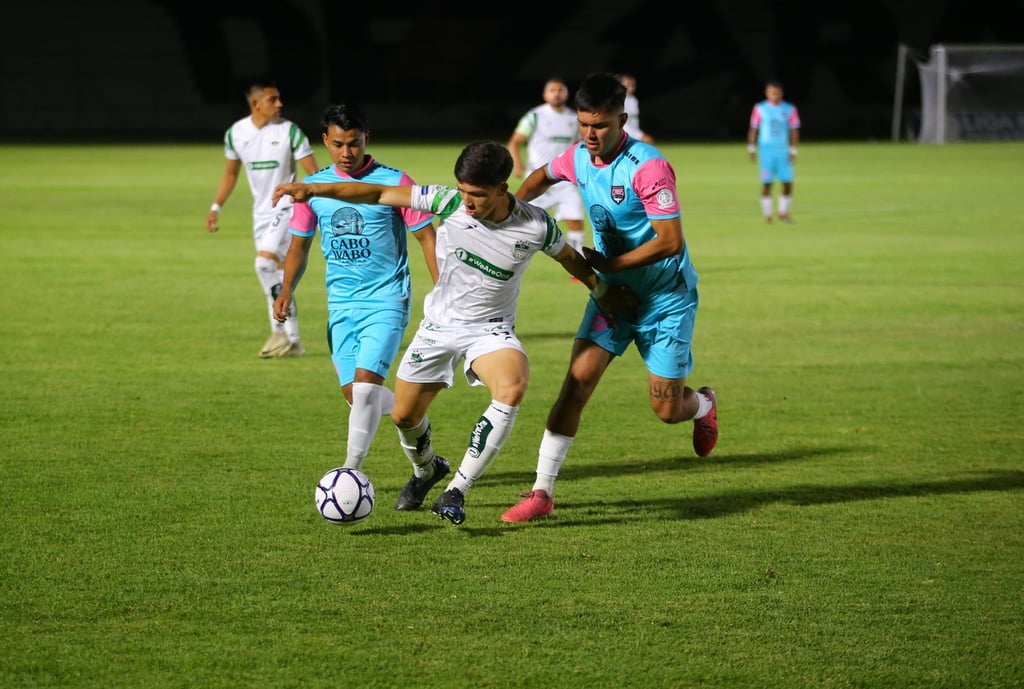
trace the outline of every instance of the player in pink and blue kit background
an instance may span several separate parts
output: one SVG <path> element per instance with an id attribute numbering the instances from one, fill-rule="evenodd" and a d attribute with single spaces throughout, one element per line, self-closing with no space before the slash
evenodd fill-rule
<path id="1" fill-rule="evenodd" d="M 610 363 L 634 343 L 648 370 L 649 404 L 661 421 L 671 424 L 694 419 L 692 442 L 696 454 L 706 457 L 714 448 L 718 435 L 715 391 L 706 386 L 694 391 L 685 384 L 693 365 L 691 347 L 698 304 L 697 277 L 683 233 L 674 169 L 656 147 L 626 135 L 625 87 L 614 74 L 593 74 L 584 79 L 576 94 L 577 121 L 583 140 L 528 176 L 515 194 L 528 202 L 559 181 L 566 180 L 579 187 L 593 232 L 594 250 L 584 246 L 584 255 L 601 279 L 586 307 L 573 346 L 569 368 L 558 397 L 549 414 L 539 450 L 536 479 L 532 490 L 520 496 L 525 498 L 504 513 L 503 521 L 523 522 L 552 512 L 554 481 L 577 433 L 583 409 Z M 638 301 L 631 313 L 606 314 L 595 301 L 611 289 L 632 292 Z"/>
<path id="2" fill-rule="evenodd" d="M 793 222 L 790 213 L 794 176 L 793 166 L 798 151 L 800 120 L 796 106 L 784 100 L 782 84 L 777 81 L 768 81 L 765 90 L 766 99 L 754 105 L 751 115 L 748 133 L 748 151 L 751 161 L 758 160 L 762 185 L 761 208 L 765 222 L 772 223 L 773 213 L 772 187 L 777 179 L 782 185 L 782 192 L 778 200 L 778 217 L 781 222 Z"/>

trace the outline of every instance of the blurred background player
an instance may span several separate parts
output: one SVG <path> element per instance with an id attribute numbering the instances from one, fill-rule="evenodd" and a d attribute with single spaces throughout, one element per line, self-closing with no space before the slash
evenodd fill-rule
<path id="1" fill-rule="evenodd" d="M 626 73 L 617 75 L 620 81 L 626 89 L 626 95 L 624 103 L 624 109 L 628 117 L 624 129 L 628 135 L 646 143 L 654 143 L 654 139 L 640 127 L 640 115 L 638 99 L 635 94 L 637 85 L 636 79 L 633 75 Z"/>
<path id="2" fill-rule="evenodd" d="M 333 363 L 345 398 L 350 406 L 345 467 L 361 469 L 383 416 L 392 412 L 394 395 L 383 383 L 400 347 L 410 317 L 412 289 L 407 247 L 407 232 L 411 232 L 420 246 L 433 283 L 439 275 L 435 253 L 435 232 L 432 213 L 317 197 L 295 203 L 289 228 L 291 242 L 285 263 L 283 284 L 274 306 L 277 319 L 287 323 L 295 290 L 305 270 L 317 227 L 321 234 L 320 245 L 325 261 L 328 308 L 327 336 Z M 328 183 L 365 182 L 388 185 L 415 184 L 406 172 L 379 163 L 366 150 L 371 134 L 363 109 L 349 103 L 328 106 L 321 121 L 322 140 L 334 164 L 304 178 L 306 182 Z"/>
<path id="3" fill-rule="evenodd" d="M 533 108 L 521 117 L 507 145 L 513 160 L 513 177 L 523 178 L 525 174 L 545 165 L 555 157 L 580 139 L 575 110 L 568 106 L 569 92 L 566 82 L 559 77 L 551 77 L 545 83 L 542 93 L 544 103 Z M 573 185 L 566 183 L 553 185 L 545 194 L 532 201 L 536 206 L 549 210 L 555 219 L 565 224 L 568 242 L 577 252 L 581 252 L 585 239 L 583 219 L 584 215 L 580 194 Z M 522 162 L 521 149 L 524 144 L 527 148 L 527 163 Z"/>
<path id="4" fill-rule="evenodd" d="M 773 215 L 772 187 L 775 179 L 782 183 L 782 192 L 778 199 L 778 217 L 781 222 L 790 223 L 792 219 L 790 213 L 794 176 L 793 166 L 798 151 L 800 120 L 796 106 L 783 99 L 783 88 L 780 82 L 773 80 L 766 83 L 764 100 L 754 105 L 751 115 L 747 138 L 750 161 L 758 160 L 760 177 L 762 183 L 761 210 L 766 223 L 771 223 Z"/>
<path id="5" fill-rule="evenodd" d="M 283 278 L 283 261 L 289 247 L 290 239 L 287 229 L 292 210 L 291 200 L 285 200 L 276 207 L 272 204 L 272 195 L 276 185 L 296 180 L 296 162 L 310 175 L 318 168 L 310 142 L 304 132 L 294 123 L 281 117 L 283 105 L 280 92 L 272 83 L 260 82 L 251 85 L 246 93 L 251 113 L 233 124 L 224 135 L 225 167 L 206 221 L 208 232 L 217 232 L 219 213 L 237 184 L 240 169 L 244 164 L 253 199 L 252 211 L 253 233 L 256 250 L 255 270 L 264 293 L 271 334 L 258 355 L 262 358 L 281 358 L 302 356 L 305 350 L 301 342 L 296 309 L 293 302 L 291 316 L 282 324 L 274 318 L 274 301 L 280 289 Z"/>

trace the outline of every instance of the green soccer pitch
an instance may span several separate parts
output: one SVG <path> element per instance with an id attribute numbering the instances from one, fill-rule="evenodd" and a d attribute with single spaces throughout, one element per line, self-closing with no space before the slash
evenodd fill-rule
<path id="1" fill-rule="evenodd" d="M 645 370 L 634 350 L 612 365 L 587 410 L 557 487 L 553 515 L 527 524 L 502 524 L 499 516 L 531 486 L 542 426 L 565 370 L 586 291 L 539 254 L 524 277 L 518 328 L 531 359 L 532 381 L 511 439 L 467 498 L 467 523 L 457 528 L 423 511 L 395 513 L 392 503 L 411 471 L 385 419 L 365 466 L 379 498 L 372 517 L 354 527 L 331 526 L 313 508 L 313 487 L 324 471 L 343 462 L 346 412 L 324 341 L 323 259 L 315 252 L 297 296 L 307 355 L 294 361 L 256 358 L 268 327 L 253 266 L 248 187 L 241 180 L 213 236 L 203 225 L 223 164 L 220 145 L 8 146 L 0 149 L 5 324 L 0 342 L 0 686 L 8 689 L 421 687 L 856 688 L 1024 686 L 1024 218 L 1024 144 L 929 145 L 808 142 L 801 144 L 791 225 L 764 225 L 758 209 L 759 181 L 743 145 L 662 145 L 677 172 L 687 240 L 702 281 L 691 383 L 717 389 L 721 438 L 712 456 L 699 460 L 690 447 L 691 424 L 662 425 L 647 406 Z M 487 396 L 460 379 L 430 410 L 439 453 L 457 463 Z M 424 183 L 449 183 L 459 145 L 402 145 L 385 141 L 369 151 Z M 414 242 L 415 321 L 428 280 Z"/>

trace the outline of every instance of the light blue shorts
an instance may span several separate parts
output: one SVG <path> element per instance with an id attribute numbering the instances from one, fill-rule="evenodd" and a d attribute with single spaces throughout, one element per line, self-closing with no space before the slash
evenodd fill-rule
<path id="1" fill-rule="evenodd" d="M 788 147 L 762 147 L 758 151 L 758 157 L 761 183 L 768 184 L 775 180 L 785 183 L 791 183 L 794 178 L 793 167 L 789 158 Z"/>
<path id="2" fill-rule="evenodd" d="M 328 341 L 334 366 L 341 386 L 353 383 L 356 368 L 365 369 L 386 378 L 391 365 L 400 347 L 409 318 L 409 313 L 401 309 L 375 308 L 356 308 L 330 311 L 328 318 Z"/>
<path id="3" fill-rule="evenodd" d="M 635 344 L 649 372 L 666 379 L 683 379 L 689 375 L 693 367 L 691 346 L 699 299 L 697 288 L 684 293 L 670 293 L 658 295 L 638 312 L 635 323 L 619 316 L 613 329 L 598 309 L 594 300 L 590 299 L 577 333 L 576 338 L 589 340 L 617 356 L 621 356 L 631 343 Z"/>

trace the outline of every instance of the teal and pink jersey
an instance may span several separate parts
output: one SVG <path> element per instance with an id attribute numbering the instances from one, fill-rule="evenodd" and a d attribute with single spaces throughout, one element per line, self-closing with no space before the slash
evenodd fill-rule
<path id="1" fill-rule="evenodd" d="M 681 216 L 674 169 L 655 147 L 624 135 L 614 159 L 607 165 L 595 165 L 584 143 L 579 143 L 554 159 L 547 167 L 549 177 L 574 183 L 580 191 L 593 232 L 594 248 L 608 257 L 624 254 L 653 239 L 655 234 L 650 220 L 671 219 Z M 653 264 L 604 276 L 611 284 L 626 284 L 642 298 L 696 287 L 698 277 L 685 246 L 681 253 L 664 258 Z"/>
<path id="2" fill-rule="evenodd" d="M 754 105 L 750 119 L 750 129 L 758 129 L 757 142 L 761 147 L 778 148 L 787 148 L 790 144 L 790 129 L 800 129 L 800 120 L 797 108 L 791 103 L 784 101 L 774 104 L 766 99 Z"/>
<path id="3" fill-rule="evenodd" d="M 413 210 L 382 205 L 353 203 L 325 197 L 314 197 L 305 202 L 295 203 L 289 229 L 292 235 L 311 237 L 320 229 L 322 251 L 326 264 L 325 275 L 329 310 L 349 308 L 410 308 L 411 282 L 407 251 L 407 231 L 419 231 L 433 220 L 433 214 Z M 368 155 L 366 164 L 350 175 L 339 171 L 332 165 L 306 177 L 305 183 L 363 182 L 390 186 L 413 185 L 413 180 L 403 171 L 380 164 Z"/>

